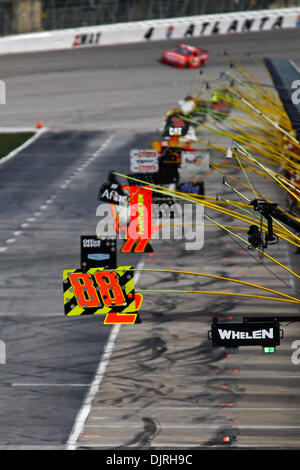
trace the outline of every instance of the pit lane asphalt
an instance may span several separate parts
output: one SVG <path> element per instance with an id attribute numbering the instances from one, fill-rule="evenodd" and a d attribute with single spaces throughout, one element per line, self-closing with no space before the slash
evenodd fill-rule
<path id="1" fill-rule="evenodd" d="M 6 126 L 33 126 L 39 116 L 51 130 L 30 147 L 0 168 L 1 188 L 1 247 L 8 249 L 1 252 L 1 339 L 5 341 L 7 348 L 6 364 L 1 366 L 1 410 L 0 444 L 3 448 L 21 446 L 64 448 L 78 410 L 95 371 L 107 339 L 107 329 L 100 326 L 101 320 L 93 318 L 84 319 L 64 318 L 61 295 L 61 269 L 72 266 L 79 258 L 79 236 L 83 233 L 93 232 L 95 228 L 96 193 L 104 173 L 118 163 L 118 169 L 127 169 L 129 150 L 150 140 L 148 135 L 131 136 L 133 131 L 152 132 L 158 126 L 165 111 L 188 93 L 197 88 L 198 71 L 179 70 L 161 66 L 157 61 L 163 49 L 175 41 L 103 48 L 91 48 L 73 51 L 0 57 L 1 77 L 7 84 L 7 104 L 1 107 L 1 125 Z M 299 63 L 296 30 L 188 40 L 189 44 L 200 44 L 211 52 L 211 62 L 207 69 L 213 76 L 224 69 L 228 62 L 223 53 L 224 49 L 230 51 L 260 76 L 264 76 L 245 54 L 251 51 L 259 58 L 266 56 L 292 59 Z M 83 170 L 76 172 L 109 138 L 113 130 L 115 135 L 109 146 Z M 66 183 L 74 173 L 71 183 Z"/>
<path id="2" fill-rule="evenodd" d="M 120 171 L 128 172 L 127 155 L 132 145 L 142 145 L 144 139 L 142 135 L 132 139 L 124 147 L 122 139 L 100 132 L 49 132 L 42 134 L 38 140 L 1 167 L 0 175 L 1 197 L 1 219 L 0 242 L 1 264 L 1 339 L 6 344 L 6 363 L 1 365 L 0 393 L 1 411 L 0 446 L 21 445 L 49 448 L 65 443 L 71 431 L 76 415 L 95 372 L 111 327 L 103 327 L 103 318 L 90 317 L 85 321 L 79 318 L 66 318 L 63 313 L 62 294 L 62 269 L 80 267 L 80 235 L 95 234 L 98 220 L 96 216 L 98 190 L 113 162 Z"/>

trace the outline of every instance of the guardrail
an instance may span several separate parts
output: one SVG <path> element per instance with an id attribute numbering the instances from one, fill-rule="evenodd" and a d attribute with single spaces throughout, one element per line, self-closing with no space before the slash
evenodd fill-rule
<path id="1" fill-rule="evenodd" d="M 284 9 L 252 11 L 187 17 L 126 23 L 122 23 L 43 32 L 22 34 L 0 38 L 0 55 L 6 54 L 58 50 L 135 43 L 160 40 L 175 39 L 183 39 L 193 37 L 203 37 L 213 35 L 230 34 L 300 27 L 300 8 L 286 8 Z"/>

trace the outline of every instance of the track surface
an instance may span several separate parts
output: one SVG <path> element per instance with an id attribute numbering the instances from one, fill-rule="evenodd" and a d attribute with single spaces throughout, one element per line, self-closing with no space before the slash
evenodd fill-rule
<path id="1" fill-rule="evenodd" d="M 199 80 L 199 71 L 177 70 L 171 67 L 162 67 L 158 62 L 162 52 L 166 48 L 177 43 L 177 40 L 124 46 L 114 46 L 103 48 L 88 48 L 79 50 L 41 54 L 6 56 L 0 57 L 1 71 L 1 79 L 6 81 L 7 89 L 7 105 L 1 108 L 3 125 L 35 125 L 37 118 L 41 117 L 45 125 L 54 128 L 87 129 L 146 130 L 153 131 L 166 110 L 189 92 L 198 90 Z M 230 52 L 265 80 L 258 67 L 246 56 L 249 51 L 259 58 L 266 56 L 277 58 L 289 58 L 299 62 L 298 40 L 299 30 L 287 30 L 266 33 L 253 33 L 249 34 L 191 39 L 188 43 L 208 49 L 211 55 L 211 60 L 207 69 L 215 80 L 228 64 L 228 59 L 223 55 L 224 51 Z"/>
<path id="2" fill-rule="evenodd" d="M 95 372 L 108 337 L 108 328 L 101 325 L 99 318 L 63 318 L 61 270 L 79 264 L 79 236 L 85 233 L 94 233 L 96 225 L 97 190 L 111 168 L 128 171 L 128 157 L 130 149 L 151 144 L 153 134 L 166 110 L 187 94 L 198 89 L 199 72 L 163 67 L 157 62 L 162 50 L 175 41 L 130 46 L 95 48 L 65 52 L 1 57 L 1 77 L 7 84 L 7 105 L 1 107 L 3 126 L 33 126 L 39 116 L 50 130 L 30 147 L 0 167 L 1 207 L 0 215 L 1 297 L 1 339 L 5 341 L 7 350 L 6 365 L 1 365 L 0 444 L 1 448 L 64 448 L 81 405 Z M 162 431 L 152 445 L 221 445 L 221 423 L 229 426 L 233 444 L 238 442 L 237 436 L 244 433 L 241 445 L 280 446 L 299 447 L 299 367 L 291 363 L 290 341 L 297 339 L 297 328 L 290 330 L 290 339 L 282 353 L 267 363 L 265 357 L 242 354 L 234 360 L 234 366 L 220 367 L 217 376 L 193 383 L 196 399 L 192 389 L 188 407 L 193 403 L 199 408 L 188 425 L 179 414 L 172 414 L 172 407 L 182 400 L 186 404 L 187 396 L 180 395 L 183 385 L 180 376 L 189 365 L 201 360 L 197 355 L 199 351 L 191 349 L 174 373 L 172 387 L 166 388 L 165 405 L 171 407 L 165 418 L 166 434 Z M 258 57 L 289 58 L 300 64 L 296 30 L 201 39 L 200 44 L 211 52 L 211 61 L 207 70 L 215 78 L 229 63 L 222 53 L 226 49 L 265 80 L 264 75 L 245 54 L 252 51 Z M 149 349 L 159 359 L 162 345 L 159 330 L 161 316 L 180 307 L 180 298 L 174 303 L 153 298 L 145 302 L 145 314 L 150 324 L 143 323 L 147 341 L 137 350 L 122 328 L 117 348 L 126 348 L 133 357 Z M 100 418 L 115 419 L 110 426 L 123 432 L 131 427 L 138 433 L 127 433 L 126 440 L 112 439 L 107 429 L 104 446 L 143 445 L 156 429 L 150 427 L 155 414 L 129 414 L 129 421 L 120 423 L 120 415 L 115 416 L 111 407 L 105 415 L 102 408 Z M 211 405 L 212 393 L 223 393 L 218 388 L 220 372 L 244 366 L 244 376 L 231 382 L 230 394 L 225 397 L 227 404 L 243 392 L 241 410 L 256 407 L 256 413 L 244 411 L 240 430 L 232 424 L 240 417 L 229 412 L 230 407 L 222 407 L 229 416 L 220 416 Z M 219 241 L 227 243 L 219 234 L 218 239 L 207 247 L 207 254 L 201 253 L 201 262 L 206 266 L 219 266 L 222 271 L 237 278 L 235 252 L 228 246 L 222 254 L 222 262 L 218 257 Z M 126 379 L 118 373 L 119 362 L 112 361 L 111 379 L 103 383 L 106 395 L 96 396 L 102 407 L 120 405 L 118 390 L 127 389 Z M 214 312 L 235 311 L 240 314 L 253 312 L 252 304 L 225 304 L 211 300 L 205 304 L 209 317 Z M 156 401 L 156 385 L 165 386 L 165 382 L 154 381 L 149 387 L 144 384 L 152 377 L 142 379 L 139 391 L 145 401 L 136 405 L 144 407 Z M 194 341 L 194 325 L 200 303 L 197 298 L 193 303 L 194 313 L 188 321 L 183 349 Z M 199 270 L 193 258 L 187 258 L 177 246 L 166 258 L 166 268 L 171 256 L 190 269 Z M 102 445 L 100 439 L 89 440 L 88 433 L 101 434 L 88 428 L 79 445 L 97 448 Z M 187 430 L 200 424 L 196 440 Z M 151 367 L 152 355 L 138 357 Z M 162 341 L 168 341 L 170 331 L 164 328 Z M 134 377 L 138 372 L 134 363 L 128 371 Z M 149 285 L 154 278 L 142 276 L 141 281 Z M 177 319 L 170 327 L 176 339 Z M 200 353 L 207 354 L 207 344 L 202 344 Z M 167 365 L 178 356 L 166 356 Z M 211 189 L 213 196 L 218 189 L 213 183 Z M 129 410 L 126 400 L 122 416 Z M 166 374 L 165 363 L 158 373 Z M 205 322 L 202 331 L 206 332 L 209 322 Z M 200 41 L 195 39 L 188 42 L 197 45 Z M 274 393 L 269 400 L 270 384 Z M 204 396 L 197 394 L 202 385 Z M 208 373 L 199 366 L 198 373 Z M 155 331 L 156 343 L 151 343 Z M 203 415 L 201 408 L 207 409 L 207 414 Z M 265 307 L 258 306 L 260 314 Z M 163 256 L 157 261 L 164 264 Z M 134 402 L 136 390 L 131 397 Z"/>

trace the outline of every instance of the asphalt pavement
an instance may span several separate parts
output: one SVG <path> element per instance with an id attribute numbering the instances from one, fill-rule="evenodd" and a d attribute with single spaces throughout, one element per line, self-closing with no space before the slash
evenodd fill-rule
<path id="1" fill-rule="evenodd" d="M 40 136 L 38 140 L 1 167 L 1 228 L 0 232 L 1 272 L 1 340 L 5 342 L 6 351 L 5 364 L 1 364 L 1 401 L 3 408 L 1 412 L 0 447 L 25 445 L 46 448 L 64 446 L 71 431 L 76 415 L 87 392 L 100 359 L 111 328 L 103 326 L 103 318 L 89 317 L 84 319 L 64 316 L 62 278 L 62 269 L 80 267 L 80 235 L 95 235 L 98 219 L 96 215 L 98 189 L 105 180 L 112 161 L 120 171 L 128 171 L 125 155 L 130 151 L 119 137 L 100 132 L 53 132 L 49 131 Z M 138 146 L 140 137 L 135 140 Z"/>

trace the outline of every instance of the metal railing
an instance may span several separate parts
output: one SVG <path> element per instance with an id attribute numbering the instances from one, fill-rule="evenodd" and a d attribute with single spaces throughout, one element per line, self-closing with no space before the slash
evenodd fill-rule
<path id="1" fill-rule="evenodd" d="M 32 31 L 61 29 L 84 26 L 88 26 L 155 19 L 170 18 L 197 15 L 229 12 L 291 7 L 300 6 L 300 0 L 0 0 L 0 35 L 5 35 Z"/>

